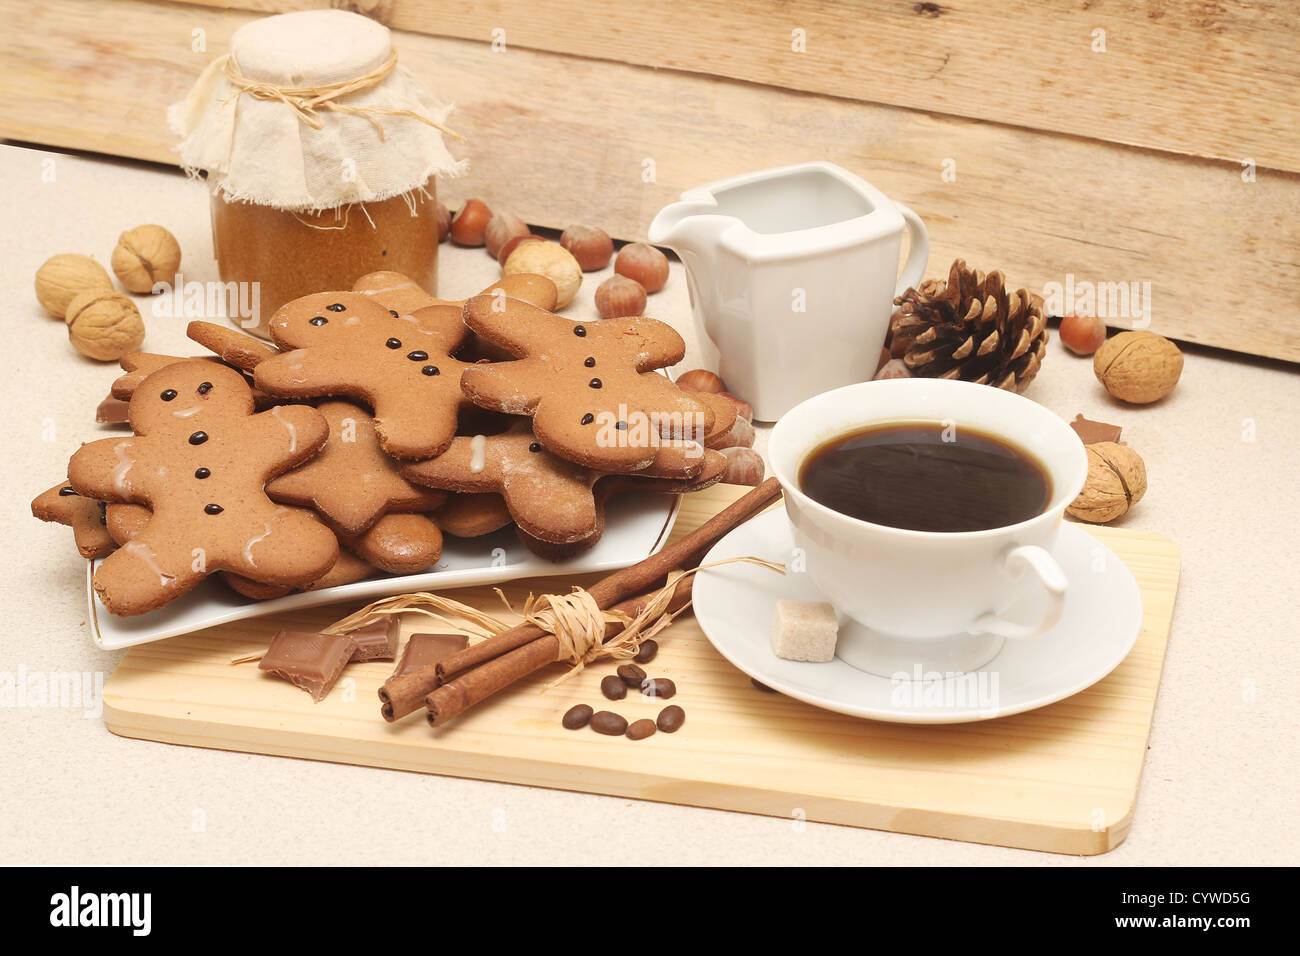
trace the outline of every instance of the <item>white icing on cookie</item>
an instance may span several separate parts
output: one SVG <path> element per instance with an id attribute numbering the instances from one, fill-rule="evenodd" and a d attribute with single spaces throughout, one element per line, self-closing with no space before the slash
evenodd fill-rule
<path id="1" fill-rule="evenodd" d="M 128 452 L 131 442 L 130 438 L 114 444 L 113 449 L 117 462 L 112 478 L 115 491 L 121 496 L 125 496 L 130 490 L 130 484 L 128 480 L 128 474 L 134 463 Z"/>
<path id="2" fill-rule="evenodd" d="M 478 434 L 471 438 L 470 446 L 471 450 L 470 471 L 473 473 L 480 473 L 485 469 L 486 463 L 486 435 Z"/>
<path id="3" fill-rule="evenodd" d="M 175 576 L 165 573 L 158 564 L 156 554 L 145 544 L 133 538 L 122 546 L 122 550 L 134 555 L 146 565 L 149 569 L 158 574 L 160 587 L 166 587 L 171 581 L 175 580 Z"/>
<path id="4" fill-rule="evenodd" d="M 290 438 L 290 445 L 288 450 L 290 454 L 296 453 L 298 446 L 296 427 L 291 422 L 284 419 L 281 414 L 281 406 L 276 406 L 271 409 L 272 413 L 284 426 L 288 430 Z"/>

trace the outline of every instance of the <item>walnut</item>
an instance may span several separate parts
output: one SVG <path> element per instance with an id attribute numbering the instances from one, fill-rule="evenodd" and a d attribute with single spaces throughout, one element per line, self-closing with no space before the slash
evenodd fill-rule
<path id="1" fill-rule="evenodd" d="M 1144 496 L 1147 486 L 1146 470 L 1142 458 L 1130 447 L 1112 442 L 1100 442 L 1086 446 L 1088 462 L 1088 474 L 1082 491 L 1066 509 L 1067 514 L 1079 520 L 1095 523 L 1105 523 L 1123 515 Z"/>
<path id="2" fill-rule="evenodd" d="M 144 294 L 151 293 L 156 282 L 172 282 L 180 266 L 181 252 L 178 242 L 168 230 L 158 225 L 145 225 L 123 232 L 111 257 L 112 268 L 127 291 Z"/>
<path id="3" fill-rule="evenodd" d="M 77 350 L 88 357 L 102 361 L 114 361 L 139 348 L 145 336 L 144 323 L 134 303 L 128 296 L 112 291 L 90 291 L 76 296 L 69 305 L 66 317 L 70 341 Z"/>
<path id="4" fill-rule="evenodd" d="M 1139 404 L 1155 402 L 1169 394 L 1178 382 L 1183 366 L 1183 357 L 1176 345 L 1164 337 L 1148 331 L 1133 331 L 1122 333 L 1106 341 L 1094 355 L 1094 373 L 1111 395 L 1123 401 Z"/>
<path id="5" fill-rule="evenodd" d="M 58 318 L 65 318 L 69 303 L 80 293 L 91 290 L 110 291 L 114 288 L 107 271 L 99 264 L 87 256 L 76 254 L 59 254 L 48 259 L 38 270 L 35 277 L 35 290 L 38 301 L 52 315 Z"/>

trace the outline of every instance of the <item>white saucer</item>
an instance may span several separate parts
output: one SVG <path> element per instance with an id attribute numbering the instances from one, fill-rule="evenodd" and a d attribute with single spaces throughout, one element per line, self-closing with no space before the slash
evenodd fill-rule
<path id="1" fill-rule="evenodd" d="M 1071 581 L 1062 620 L 1051 631 L 1030 640 L 1007 640 L 999 653 L 979 671 L 955 676 L 896 681 L 859 670 L 838 659 L 823 664 L 780 660 L 771 651 L 770 632 L 776 600 L 823 600 L 807 573 L 779 574 L 753 565 L 735 564 L 700 572 L 693 587 L 694 613 L 702 629 L 715 648 L 738 669 L 771 688 L 818 707 L 855 716 L 900 723 L 935 724 L 986 720 L 1036 709 L 1078 693 L 1108 675 L 1131 651 L 1142 625 L 1143 605 L 1138 585 L 1123 561 L 1086 531 L 1067 523 L 1062 527 L 1054 554 Z M 744 554 L 787 563 L 794 545 L 785 511 L 778 508 L 763 514 L 732 531 L 714 546 L 702 564 Z"/>

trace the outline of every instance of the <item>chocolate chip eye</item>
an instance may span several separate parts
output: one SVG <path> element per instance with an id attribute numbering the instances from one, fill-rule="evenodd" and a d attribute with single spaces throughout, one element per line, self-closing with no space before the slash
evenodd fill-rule
<path id="1" fill-rule="evenodd" d="M 58 493 L 60 496 L 77 496 L 77 492 L 70 486 L 61 487 Z"/>
<path id="2" fill-rule="evenodd" d="M 395 338 L 389 338 L 385 343 L 388 348 L 396 350 L 400 348 L 402 344 L 400 340 L 394 337 Z"/>
<path id="3" fill-rule="evenodd" d="M 589 386 L 594 389 L 598 389 L 602 387 L 602 381 L 598 378 L 594 378 L 589 382 Z"/>
<path id="4" fill-rule="evenodd" d="M 209 469 L 205 467 L 201 467 L 195 470 L 194 475 L 196 479 L 205 479 L 209 477 L 211 473 Z"/>
<path id="5" fill-rule="evenodd" d="M 316 326 L 322 326 L 328 323 L 328 318 L 321 316 L 316 316 L 309 320 L 309 324 Z"/>
<path id="6" fill-rule="evenodd" d="M 427 360 L 428 356 L 426 352 L 418 350 L 408 353 L 406 357 L 410 360 L 420 362 Z"/>
<path id="7" fill-rule="evenodd" d="M 203 382 L 198 386 L 197 391 L 199 394 L 204 395 L 211 391 L 213 387 L 212 382 Z"/>
<path id="8" fill-rule="evenodd" d="M 582 337 L 586 337 L 587 331 L 583 325 L 578 325 L 574 327 L 574 332 L 575 336 Z"/>
<path id="9" fill-rule="evenodd" d="M 223 506 L 213 503 L 205 505 L 204 511 L 207 515 L 217 515 L 223 512 Z"/>
<path id="10" fill-rule="evenodd" d="M 395 317 L 400 317 L 400 315 L 398 311 L 390 309 L 389 311 L 392 316 Z"/>
<path id="11" fill-rule="evenodd" d="M 440 374 L 438 367 L 433 365 L 426 365 L 422 367 L 422 373 L 427 376 L 435 376 Z"/>
<path id="12" fill-rule="evenodd" d="M 162 392 L 160 396 L 161 400 L 168 402 L 174 400 L 177 396 L 177 391 L 173 389 L 167 389 Z"/>
<path id="13" fill-rule="evenodd" d="M 208 439 L 209 436 L 203 431 L 196 431 L 189 436 L 189 443 L 193 445 L 199 445 L 205 443 Z"/>
<path id="14" fill-rule="evenodd" d="M 587 357 L 584 362 L 585 366 L 590 368 L 596 366 L 596 361 L 594 357 Z"/>
<path id="15" fill-rule="evenodd" d="M 531 442 L 528 449 L 532 453 L 537 453 L 541 451 L 542 447 L 540 443 L 536 442 Z"/>
<path id="16" fill-rule="evenodd" d="M 582 425 L 586 425 L 590 424 L 594 421 L 594 417 L 591 413 L 587 413 L 582 417 L 581 422 Z"/>
<path id="17" fill-rule="evenodd" d="M 346 310 L 346 306 L 342 304 L 338 303 L 334 303 L 327 306 L 327 310 L 338 313 Z"/>
<path id="18" fill-rule="evenodd" d="M 628 429 L 628 423 L 625 421 L 618 421 L 615 426 L 617 430 L 624 431 Z"/>

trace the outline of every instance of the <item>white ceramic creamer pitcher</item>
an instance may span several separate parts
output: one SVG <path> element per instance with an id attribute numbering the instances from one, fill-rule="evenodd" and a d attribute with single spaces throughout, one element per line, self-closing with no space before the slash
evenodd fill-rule
<path id="1" fill-rule="evenodd" d="M 835 388 L 871 379 L 877 369 L 896 295 L 920 282 L 929 254 L 928 232 L 917 215 L 846 170 L 828 162 L 813 162 L 743 175 L 683 192 L 680 201 L 662 209 L 649 228 L 649 241 L 674 249 L 686 266 L 692 305 L 706 365 L 715 369 L 731 391 L 751 404 L 756 419 L 773 422 L 804 399 Z M 897 275 L 903 227 L 910 232 L 910 252 L 901 276 Z"/>

